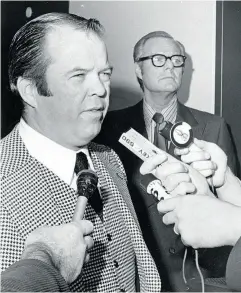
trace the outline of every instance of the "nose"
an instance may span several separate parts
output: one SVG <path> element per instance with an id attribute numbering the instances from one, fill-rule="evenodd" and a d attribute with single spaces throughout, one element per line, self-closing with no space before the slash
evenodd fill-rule
<path id="1" fill-rule="evenodd" d="M 106 89 L 105 85 L 98 75 L 93 79 L 92 78 L 91 85 L 91 95 L 96 95 L 100 97 L 105 97 L 106 93 Z"/>
<path id="2" fill-rule="evenodd" d="M 167 59 L 165 65 L 163 66 L 167 69 L 173 69 L 174 67 L 172 61 L 169 59 Z"/>

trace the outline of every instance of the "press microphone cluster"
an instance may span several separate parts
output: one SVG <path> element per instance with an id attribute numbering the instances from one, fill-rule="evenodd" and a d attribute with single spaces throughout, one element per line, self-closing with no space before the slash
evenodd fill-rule
<path id="1" fill-rule="evenodd" d="M 187 148 L 185 147 L 200 149 L 193 142 L 193 132 L 191 126 L 185 122 L 178 122 L 173 125 L 170 121 L 163 121 L 159 126 L 159 134 L 166 138 L 167 140 L 172 142 L 175 147 L 182 148 Z M 119 142 L 142 160 L 144 161 L 149 158 L 156 154 L 160 154 L 160 149 L 159 149 L 149 141 L 140 134 L 131 128 L 131 129 L 121 135 Z M 150 173 L 140 177 L 140 180 L 138 186 L 140 186 L 140 191 L 145 191 L 149 194 L 153 195 L 158 202 L 166 199 L 170 198 L 170 194 L 162 185 L 161 181 L 154 176 L 154 175 Z M 198 252 L 199 251 L 195 250 L 195 259 L 196 267 L 200 276 L 202 288 L 202 292 L 204 292 L 204 279 L 198 263 Z M 185 273 L 185 264 L 187 253 L 187 249 L 186 247 L 183 262 L 183 279 L 186 285 L 187 283 Z M 174 230 L 175 234 L 177 232 Z"/>
<path id="2" fill-rule="evenodd" d="M 183 148 L 192 146 L 196 147 L 193 143 L 193 132 L 191 126 L 185 122 L 178 122 L 173 125 L 170 121 L 163 121 L 159 126 L 159 133 L 169 141 L 171 141 L 175 146 L 179 148 Z M 144 161 L 149 158 L 156 154 L 163 152 L 140 134 L 131 128 L 131 129 L 121 135 L 119 142 L 126 147 L 141 159 Z M 148 194 L 152 194 L 158 201 L 163 200 L 170 198 L 169 192 L 165 189 L 160 180 L 156 178 L 153 174 L 147 174 L 140 177 L 139 185 L 141 190 L 145 190 Z"/>
<path id="3" fill-rule="evenodd" d="M 91 198 L 95 191 L 97 187 L 98 182 L 98 178 L 97 174 L 93 171 L 88 169 L 84 169 L 77 174 L 77 188 L 79 196 L 78 197 L 73 217 L 73 221 L 77 221 L 82 219 L 84 215 L 85 210 L 88 200 Z"/>

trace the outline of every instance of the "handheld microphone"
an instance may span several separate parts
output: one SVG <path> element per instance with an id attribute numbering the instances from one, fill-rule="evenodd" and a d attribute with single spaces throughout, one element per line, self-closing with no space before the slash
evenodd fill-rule
<path id="1" fill-rule="evenodd" d="M 159 129 L 159 133 L 169 141 L 171 141 L 174 145 L 176 147 L 180 149 L 188 147 L 191 151 L 201 151 L 199 147 L 194 143 L 193 144 L 194 138 L 193 132 L 191 127 L 188 123 L 184 122 L 178 122 L 173 125 L 171 122 L 167 121 L 162 121 L 164 122 L 160 124 Z M 210 176 L 206 179 L 211 187 L 212 192 L 215 193 L 215 191 L 213 183 L 213 178 L 214 177 Z"/>
<path id="2" fill-rule="evenodd" d="M 175 147 L 181 148 L 190 147 L 190 146 L 194 147 L 193 141 L 194 135 L 193 137 L 193 132 L 191 127 L 188 123 L 184 122 L 178 122 L 173 125 L 170 121 L 163 121 L 159 126 L 159 134 L 165 138 L 173 143 Z M 158 201 L 164 200 L 169 198 L 169 193 L 162 185 L 160 180 L 155 179 L 154 174 L 148 174 L 143 176 L 140 183 L 142 185 L 142 189 L 145 185 L 147 193 L 154 195 Z"/>
<path id="3" fill-rule="evenodd" d="M 88 169 L 84 169 L 77 174 L 77 188 L 79 196 L 78 197 L 73 217 L 73 221 L 77 221 L 82 219 L 84 215 L 85 210 L 87 203 L 90 198 L 94 193 L 97 187 L 98 182 L 98 178 L 97 174 L 93 171 Z"/>
<path id="4" fill-rule="evenodd" d="M 170 141 L 178 148 L 185 148 L 189 146 L 193 143 L 193 138 L 194 138 L 192 129 L 190 125 L 188 123 L 184 122 L 178 122 L 173 125 L 171 122 L 167 121 L 162 121 L 164 122 L 159 125 L 159 133 L 169 141 Z"/>

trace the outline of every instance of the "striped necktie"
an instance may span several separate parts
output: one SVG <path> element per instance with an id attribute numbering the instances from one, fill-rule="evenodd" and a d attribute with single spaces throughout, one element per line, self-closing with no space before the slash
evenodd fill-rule
<path id="1" fill-rule="evenodd" d="M 163 124 L 164 119 L 163 115 L 160 113 L 155 113 L 153 117 L 153 119 L 155 122 L 156 123 L 154 137 L 154 145 L 163 150 L 163 151 L 167 151 L 166 139 L 159 133 L 159 127 L 162 122 Z"/>

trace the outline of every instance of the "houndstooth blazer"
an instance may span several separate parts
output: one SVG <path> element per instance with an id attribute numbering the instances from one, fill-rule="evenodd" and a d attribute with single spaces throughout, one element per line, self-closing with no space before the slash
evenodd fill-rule
<path id="1" fill-rule="evenodd" d="M 71 221 L 77 198 L 70 197 L 67 193 L 65 185 L 56 180 L 56 176 L 44 166 L 29 154 L 18 132 L 16 126 L 13 131 L 1 141 L 1 157 L 2 165 L 1 169 L 2 191 L 1 217 L 2 221 L 1 238 L 1 245 L 2 267 L 4 269 L 19 259 L 24 248 L 24 242 L 28 234 L 37 227 L 44 225 L 57 225 L 69 222 Z M 102 145 L 90 143 L 89 150 L 94 166 L 100 181 L 100 185 L 105 185 L 106 196 L 110 197 L 114 197 L 123 216 L 135 253 L 141 291 L 161 292 L 161 281 L 155 264 L 149 252 L 143 239 L 139 225 L 129 193 L 127 188 L 125 171 L 118 157 L 114 151 Z M 116 248 L 120 250 L 124 248 Z"/>

